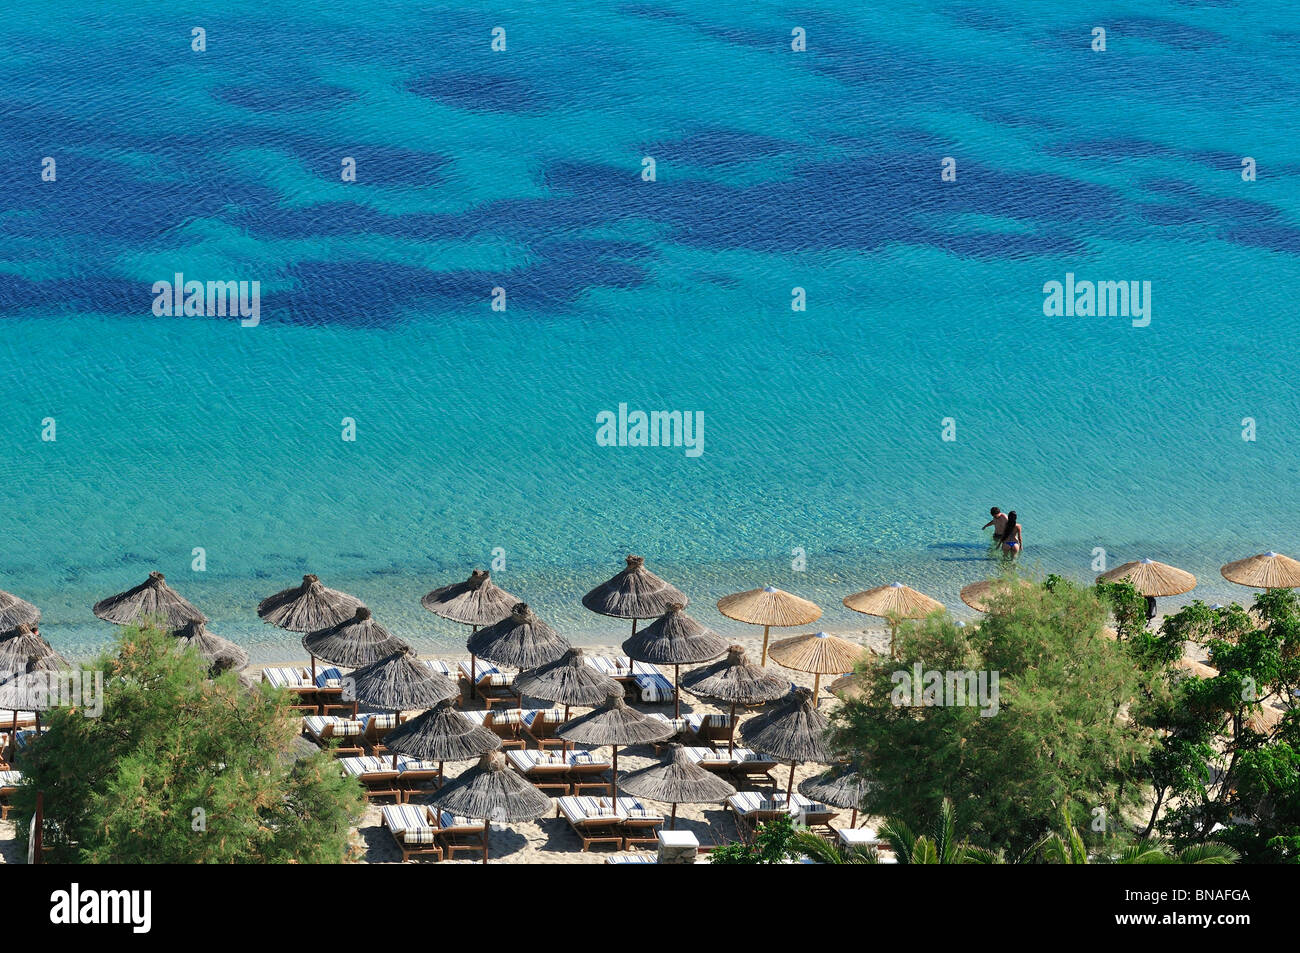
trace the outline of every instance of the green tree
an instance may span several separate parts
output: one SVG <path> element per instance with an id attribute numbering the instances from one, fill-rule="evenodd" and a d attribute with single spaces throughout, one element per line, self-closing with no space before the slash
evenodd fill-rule
<path id="1" fill-rule="evenodd" d="M 899 660 L 873 659 L 859 669 L 864 692 L 837 710 L 833 740 L 854 763 L 868 766 L 874 780 L 862 808 L 877 815 L 897 815 L 912 824 L 931 815 L 933 805 L 950 796 L 967 821 L 970 843 L 1019 857 L 1052 829 L 1064 799 L 1105 807 L 1112 818 L 1141 802 L 1140 769 L 1155 744 L 1154 733 L 1132 717 L 1164 688 L 1157 675 L 1134 665 L 1124 646 L 1101 634 L 1110 610 L 1097 593 L 1057 578 L 1052 585 L 1018 589 L 996 598 L 979 626 L 960 626 L 941 614 L 904 627 L 897 640 Z M 997 706 L 948 704 L 912 705 L 903 689 L 917 666 L 923 671 L 985 673 L 990 691 L 996 683 Z"/>
<path id="2" fill-rule="evenodd" d="M 945 797 L 929 834 L 916 834 L 902 817 L 887 818 L 881 828 L 880 836 L 891 845 L 899 864 L 995 864 L 1003 862 L 1003 854 L 977 846 L 959 838 L 957 834 L 957 813 L 951 799 Z"/>
<path id="3" fill-rule="evenodd" d="M 777 864 L 799 857 L 799 852 L 794 841 L 796 830 L 789 815 L 778 815 L 774 819 L 759 823 L 752 841 L 735 841 L 722 846 L 709 853 L 709 862 L 715 864 Z"/>
<path id="4" fill-rule="evenodd" d="M 333 761 L 323 753 L 295 759 L 292 748 L 297 731 L 280 692 L 246 689 L 232 672 L 208 680 L 206 664 L 194 650 L 176 651 L 173 638 L 153 628 L 126 628 L 114 654 L 107 654 L 85 670 L 103 672 L 103 709 L 100 717 L 86 717 L 83 711 L 62 708 L 49 713 L 49 730 L 23 753 L 24 783 L 15 799 L 20 837 L 25 838 L 37 791 L 44 793 L 44 843 L 55 862 L 112 863 L 337 863 L 348 857 L 350 829 L 362 813 L 363 795 L 355 780 L 341 777 Z"/>

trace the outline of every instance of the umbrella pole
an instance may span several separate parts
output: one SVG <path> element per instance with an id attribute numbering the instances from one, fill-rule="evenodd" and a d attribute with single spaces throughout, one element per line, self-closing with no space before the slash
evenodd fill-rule
<path id="1" fill-rule="evenodd" d="M 680 664 L 674 664 L 674 719 L 680 718 Z"/>
<path id="2" fill-rule="evenodd" d="M 618 765 L 618 745 L 611 745 L 613 753 L 612 758 L 612 804 L 615 810 L 617 810 L 618 782 L 617 763 Z"/>
<path id="3" fill-rule="evenodd" d="M 316 666 L 316 658 L 313 653 L 311 656 L 311 678 L 314 686 L 316 679 L 317 675 Z"/>
<path id="4" fill-rule="evenodd" d="M 570 705 L 566 702 L 564 712 L 564 720 L 566 723 L 569 719 L 570 709 Z M 567 757 L 567 739 L 562 739 L 562 757 Z"/>
<path id="5" fill-rule="evenodd" d="M 764 627 L 764 635 L 760 666 L 765 666 L 768 654 L 768 647 L 770 626 L 766 625 Z"/>
<path id="6" fill-rule="evenodd" d="M 632 636 L 635 637 L 637 629 L 637 624 L 638 620 L 634 617 L 632 620 Z"/>
<path id="7" fill-rule="evenodd" d="M 792 761 L 791 764 L 786 794 L 787 802 L 787 807 L 792 794 L 793 781 L 796 763 Z"/>
<path id="8" fill-rule="evenodd" d="M 490 841 L 491 821 L 489 818 L 485 823 L 483 861 L 484 866 L 488 863 L 488 858 L 490 847 Z"/>
<path id="9" fill-rule="evenodd" d="M 814 687 L 813 691 L 814 703 L 815 708 L 819 706 L 820 698 L 820 673 L 816 673 Z"/>
<path id="10" fill-rule="evenodd" d="M 677 804 L 675 801 L 672 805 L 670 824 L 670 830 L 675 830 L 675 826 L 677 810 Z"/>
<path id="11" fill-rule="evenodd" d="M 892 659 L 896 658 L 894 641 L 895 643 L 897 624 L 891 621 L 890 626 L 890 658 Z"/>
<path id="12" fill-rule="evenodd" d="M 476 698 L 476 656 L 471 652 L 470 690 L 470 699 L 473 700 Z M 471 634 L 476 633 L 478 626 L 474 624 Z"/>
<path id="13" fill-rule="evenodd" d="M 736 725 L 736 702 L 733 701 L 731 705 L 729 725 L 728 752 L 729 756 L 734 755 L 734 737 Z"/>
<path id="14" fill-rule="evenodd" d="M 857 824 L 857 819 L 858 811 L 856 808 L 852 811 L 850 828 L 856 828 Z"/>

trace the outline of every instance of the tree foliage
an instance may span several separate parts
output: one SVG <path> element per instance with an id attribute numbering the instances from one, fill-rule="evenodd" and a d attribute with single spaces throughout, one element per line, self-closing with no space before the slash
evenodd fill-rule
<path id="1" fill-rule="evenodd" d="M 233 672 L 208 680 L 206 663 L 192 650 L 178 651 L 171 636 L 151 628 L 128 628 L 122 632 L 115 654 L 107 654 L 86 669 L 103 672 L 104 694 L 102 716 L 88 717 L 76 708 L 51 711 L 48 731 L 23 753 L 24 783 L 15 799 L 20 837 L 25 838 L 38 790 L 44 793 L 44 843 L 53 861 L 92 863 L 338 863 L 347 857 L 350 828 L 361 815 L 363 796 L 355 780 L 343 778 L 325 753 L 295 759 L 292 745 L 297 732 L 280 692 L 244 688 Z"/>

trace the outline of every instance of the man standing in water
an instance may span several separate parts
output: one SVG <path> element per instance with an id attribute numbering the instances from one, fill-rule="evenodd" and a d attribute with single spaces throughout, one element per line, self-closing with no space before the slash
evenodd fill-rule
<path id="1" fill-rule="evenodd" d="M 994 528 L 991 546 L 996 547 L 1000 546 L 1007 522 L 1007 517 L 998 507 L 994 506 L 990 509 L 991 520 L 981 528 L 986 529 L 991 526 Z"/>

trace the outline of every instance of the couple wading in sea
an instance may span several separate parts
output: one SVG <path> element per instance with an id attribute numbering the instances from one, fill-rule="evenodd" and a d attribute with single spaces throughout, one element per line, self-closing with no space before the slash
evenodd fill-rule
<path id="1" fill-rule="evenodd" d="M 992 546 L 997 547 L 1005 559 L 1014 559 L 1018 557 L 1022 548 L 1022 539 L 1021 528 L 1014 510 L 1004 514 L 998 507 L 994 506 L 990 509 L 991 520 L 981 528 L 994 527 Z"/>

